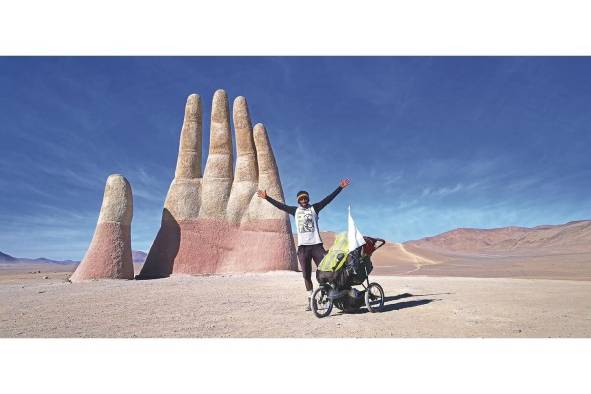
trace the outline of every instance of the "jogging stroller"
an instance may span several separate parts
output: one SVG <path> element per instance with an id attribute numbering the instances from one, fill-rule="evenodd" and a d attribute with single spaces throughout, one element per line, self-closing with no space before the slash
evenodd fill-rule
<path id="1" fill-rule="evenodd" d="M 311 306 L 314 313 L 318 318 L 326 317 L 331 313 L 333 305 L 343 312 L 354 312 L 365 304 L 369 312 L 379 312 L 384 305 L 384 291 L 378 283 L 369 283 L 369 274 L 373 269 L 370 255 L 386 243 L 383 239 L 362 236 L 365 243 L 352 251 L 348 252 L 348 232 L 338 234 L 333 245 L 317 268 L 316 275 L 319 285 L 312 295 Z M 363 286 L 363 290 L 358 290 L 352 286 Z"/>

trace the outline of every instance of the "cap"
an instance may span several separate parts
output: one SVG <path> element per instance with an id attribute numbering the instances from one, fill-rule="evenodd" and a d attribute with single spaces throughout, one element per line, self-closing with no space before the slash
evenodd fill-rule
<path id="1" fill-rule="evenodd" d="M 307 197 L 309 200 L 309 196 L 308 192 L 304 191 L 299 191 L 297 194 L 297 199 L 299 202 L 299 199 L 303 197 Z"/>

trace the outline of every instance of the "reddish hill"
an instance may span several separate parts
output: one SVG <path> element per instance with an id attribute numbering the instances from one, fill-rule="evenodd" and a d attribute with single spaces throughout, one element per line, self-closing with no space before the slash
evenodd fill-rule
<path id="1" fill-rule="evenodd" d="M 514 254 L 543 255 L 559 253 L 591 253 L 591 220 L 569 222 L 561 225 L 547 225 L 530 228 L 518 227 L 510 227 L 491 229 L 478 229 L 462 228 L 449 231 L 436 236 L 428 237 L 415 241 L 410 241 L 404 244 L 414 247 L 446 253 L 473 254 L 503 254 L 507 253 Z"/>
<path id="2" fill-rule="evenodd" d="M 402 243 L 389 242 L 375 253 L 372 259 L 375 268 L 374 275 L 416 275 L 439 276 L 492 277 L 539 278 L 558 279 L 591 280 L 591 220 L 584 220 L 558 225 L 544 225 L 531 228 L 517 227 L 509 227 L 493 229 L 478 229 L 462 228 L 449 231 L 435 236 Z M 326 250 L 334 243 L 335 232 L 323 232 L 322 236 Z"/>

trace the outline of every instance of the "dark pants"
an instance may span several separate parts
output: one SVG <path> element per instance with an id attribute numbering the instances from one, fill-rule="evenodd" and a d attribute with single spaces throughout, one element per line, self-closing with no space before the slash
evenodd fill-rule
<path id="1" fill-rule="evenodd" d="M 309 245 L 302 245 L 298 246 L 297 253 L 299 262 L 303 275 L 305 283 L 306 289 L 308 291 L 313 289 L 313 285 L 311 279 L 312 269 L 311 262 L 313 259 L 317 267 L 318 266 L 327 252 L 324 250 L 322 242 L 321 244 Z"/>

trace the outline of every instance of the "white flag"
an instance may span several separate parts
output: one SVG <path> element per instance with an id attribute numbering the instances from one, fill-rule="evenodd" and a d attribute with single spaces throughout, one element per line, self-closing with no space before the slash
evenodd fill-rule
<path id="1" fill-rule="evenodd" d="M 366 243 L 361 232 L 357 228 L 353 219 L 351 215 L 351 210 L 349 205 L 348 220 L 348 243 L 349 251 L 352 251 L 360 246 L 364 245 Z"/>

